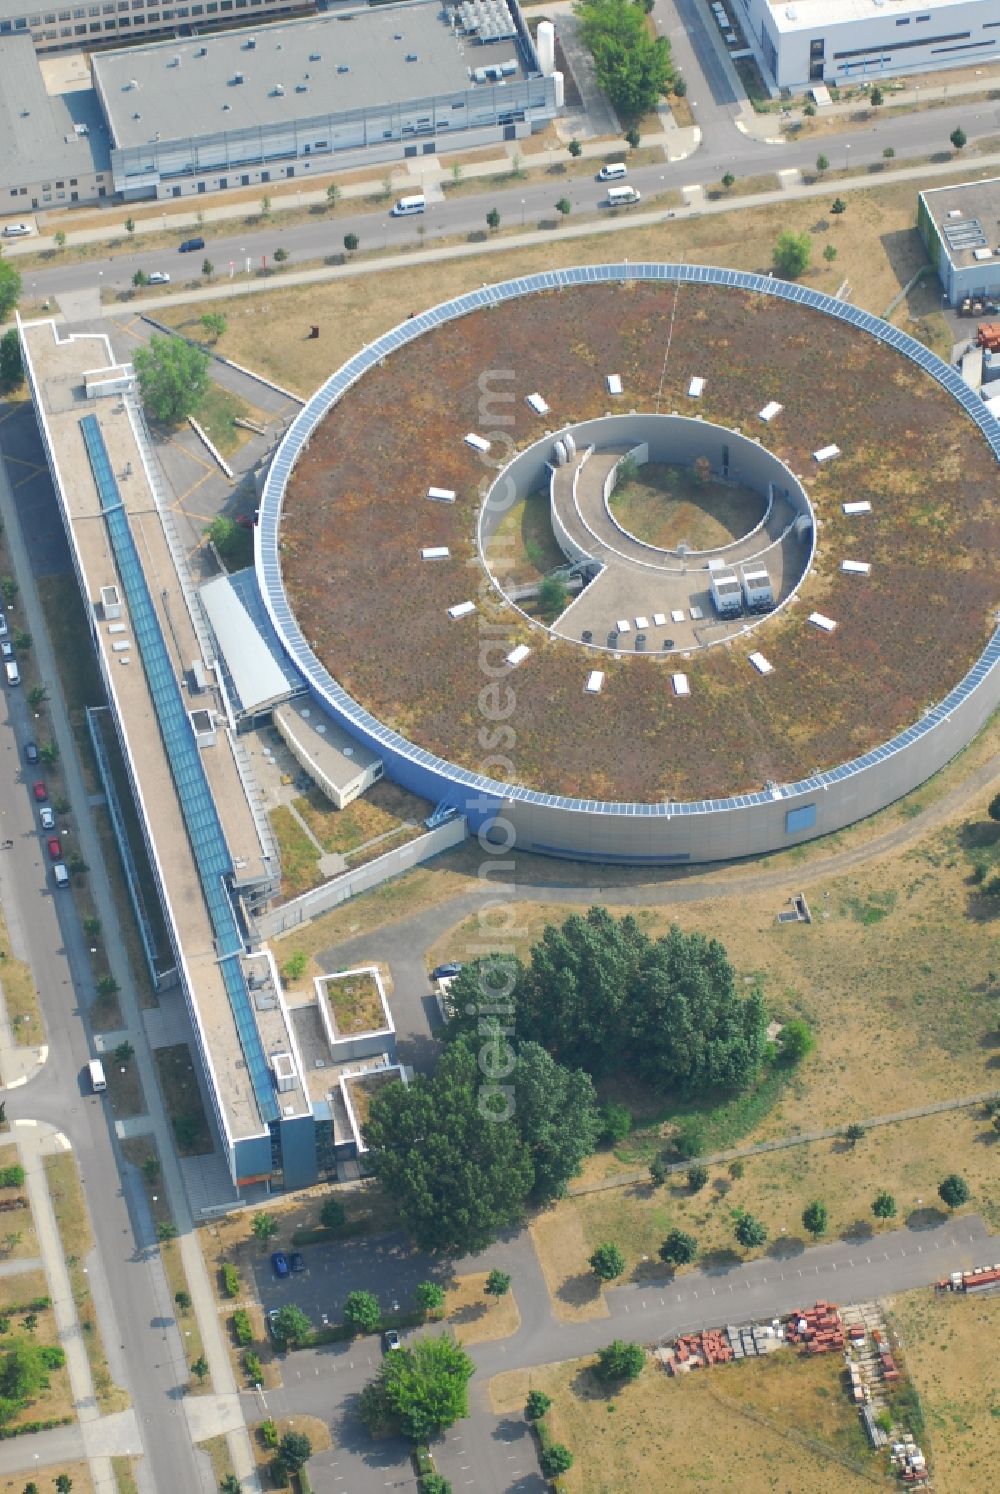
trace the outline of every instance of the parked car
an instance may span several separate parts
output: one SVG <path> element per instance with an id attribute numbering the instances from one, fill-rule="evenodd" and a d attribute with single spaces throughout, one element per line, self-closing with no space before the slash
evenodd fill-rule
<path id="1" fill-rule="evenodd" d="M 5 637 L 8 633 L 8 625 L 5 617 L 0 613 L 0 637 Z"/>
<path id="2" fill-rule="evenodd" d="M 279 1338 L 277 1327 L 280 1309 L 274 1308 L 268 1310 L 266 1317 L 268 1331 L 275 1340 Z"/>
<path id="3" fill-rule="evenodd" d="M 179 252 L 185 253 L 200 250 L 205 248 L 205 241 L 203 237 L 193 237 L 182 242 L 179 246 Z"/>
<path id="4" fill-rule="evenodd" d="M 278 1251 L 272 1254 L 271 1259 L 272 1268 L 274 1273 L 280 1280 L 288 1277 L 290 1273 L 290 1268 L 288 1259 L 284 1252 Z"/>
<path id="5" fill-rule="evenodd" d="M 57 861 L 61 858 L 62 852 L 62 846 L 58 837 L 53 837 L 48 839 L 47 844 L 48 853 L 53 861 Z"/>
<path id="6" fill-rule="evenodd" d="M 401 1342 L 398 1332 L 393 1329 L 389 1329 L 383 1335 L 383 1348 L 385 1352 L 401 1349 Z"/>
<path id="7" fill-rule="evenodd" d="M 463 968 L 463 964 L 459 962 L 447 962 L 434 968 L 431 973 L 431 978 L 436 981 L 446 979 L 451 979 L 457 976 Z"/>
<path id="8" fill-rule="evenodd" d="M 29 235 L 34 231 L 31 225 L 23 222 L 17 222 L 6 224 L 3 229 L 3 236 L 7 238 L 20 237 Z"/>
<path id="9" fill-rule="evenodd" d="M 289 1260 L 291 1273 L 302 1273 L 306 1271 L 306 1264 L 303 1256 L 301 1252 L 296 1251 L 291 1253 Z"/>
<path id="10" fill-rule="evenodd" d="M 47 801 L 48 796 L 47 787 L 44 781 L 39 780 L 33 783 L 32 790 L 35 800 L 41 802 Z"/>
<path id="11" fill-rule="evenodd" d="M 169 273 L 160 271 L 153 271 L 148 275 L 147 280 L 150 285 L 164 284 L 170 283 L 171 277 Z"/>
<path id="12" fill-rule="evenodd" d="M 33 740 L 26 743 L 24 751 L 26 762 L 30 765 L 37 765 L 39 761 L 39 751 L 37 745 Z"/>
<path id="13" fill-rule="evenodd" d="M 55 828 L 55 814 L 51 807 L 47 806 L 43 806 L 39 812 L 40 822 L 42 830 L 51 830 Z"/>
<path id="14" fill-rule="evenodd" d="M 15 658 L 15 654 L 13 646 L 9 641 L 5 639 L 0 644 L 0 658 L 5 662 L 12 662 Z"/>

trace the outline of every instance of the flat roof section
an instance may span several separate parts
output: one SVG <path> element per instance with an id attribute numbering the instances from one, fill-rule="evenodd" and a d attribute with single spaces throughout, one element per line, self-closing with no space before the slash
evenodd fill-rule
<path id="1" fill-rule="evenodd" d="M 996 269 L 1000 262 L 1000 176 L 988 179 L 924 190 L 920 195 L 941 237 L 951 264 L 956 268 L 969 268 L 979 265 Z"/>
<path id="2" fill-rule="evenodd" d="M 0 36 L 0 182 L 0 189 L 59 179 L 105 171 L 111 166 L 108 139 L 95 89 L 79 89 L 56 95 L 47 93 L 30 34 Z M 9 212 L 17 211 L 18 201 L 9 199 Z M 70 188 L 65 187 L 67 203 Z"/>
<path id="3" fill-rule="evenodd" d="M 295 120 L 385 105 L 390 106 L 475 88 L 469 69 L 516 61 L 510 81 L 525 77 L 519 45 L 514 39 L 480 44 L 452 30 L 436 0 L 415 0 L 412 4 L 357 10 L 103 53 L 93 57 L 94 74 L 103 95 L 115 147 L 124 147 L 257 127 L 288 125 Z"/>
<path id="4" fill-rule="evenodd" d="M 808 30 L 815 33 L 832 26 L 868 21 L 881 21 L 885 27 L 894 24 L 896 18 L 909 17 L 954 9 L 958 4 L 968 4 L 971 0 L 920 0 L 919 5 L 905 0 L 870 0 L 767 0 L 773 18 L 780 33 Z M 880 41 L 886 52 L 892 51 L 893 40 L 899 43 L 900 36 L 894 37 L 886 30 Z M 994 5 L 994 0 L 978 0 L 984 10 Z M 907 36 L 907 40 L 918 39 Z"/>
<path id="5" fill-rule="evenodd" d="M 242 711 L 249 713 L 265 710 L 292 694 L 289 683 L 236 592 L 228 576 L 222 575 L 200 587 L 200 595 L 217 642 L 236 690 Z"/>
<path id="6" fill-rule="evenodd" d="M 275 710 L 274 719 L 284 724 L 289 735 L 294 737 L 319 767 L 323 775 L 338 788 L 346 791 L 360 775 L 380 762 L 379 757 L 351 735 L 308 696 L 282 705 Z"/>

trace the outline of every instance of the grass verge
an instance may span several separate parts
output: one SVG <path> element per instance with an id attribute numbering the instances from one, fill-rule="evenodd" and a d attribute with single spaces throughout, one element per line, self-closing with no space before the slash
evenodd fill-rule
<path id="1" fill-rule="evenodd" d="M 179 1044 L 153 1050 L 164 1103 L 173 1129 L 178 1152 L 183 1156 L 203 1155 L 212 1151 L 212 1139 L 202 1102 L 192 1055 L 187 1044 Z"/>
<path id="2" fill-rule="evenodd" d="M 27 963 L 14 956 L 6 923 L 0 909 L 0 983 L 2 987 L 4 1004 L 16 1046 L 35 1047 L 45 1042 L 45 1030 L 41 1014 L 38 993 L 31 968 Z"/>
<path id="3" fill-rule="evenodd" d="M 44 1158 L 44 1169 L 68 1272 L 82 1338 L 87 1355 L 96 1399 L 103 1412 L 109 1414 L 126 1409 L 130 1404 L 127 1392 L 113 1382 L 102 1342 L 95 1309 L 83 1263 L 94 1247 L 89 1215 L 79 1180 L 75 1159 L 70 1152 Z"/>

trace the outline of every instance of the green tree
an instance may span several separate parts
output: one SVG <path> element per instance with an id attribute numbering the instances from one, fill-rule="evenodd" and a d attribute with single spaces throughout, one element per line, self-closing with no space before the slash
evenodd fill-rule
<path id="1" fill-rule="evenodd" d="M 23 1494 L 39 1494 L 38 1486 L 33 1480 L 24 1486 Z"/>
<path id="2" fill-rule="evenodd" d="M 637 128 L 633 126 L 626 130 L 623 137 L 628 145 L 633 149 L 638 149 L 641 142 L 641 135 Z"/>
<path id="3" fill-rule="evenodd" d="M 424 1442 L 438 1435 L 468 1413 L 467 1387 L 474 1370 L 472 1359 L 449 1335 L 442 1334 L 416 1339 L 385 1357 L 378 1373 L 362 1393 L 360 1407 L 362 1419 L 373 1433 L 394 1426 L 413 1442 Z"/>
<path id="4" fill-rule="evenodd" d="M 308 963 L 308 956 L 302 949 L 294 951 L 281 968 L 281 973 L 284 980 L 289 983 L 300 981 L 305 973 Z"/>
<path id="5" fill-rule="evenodd" d="M 828 158 L 823 154 L 819 154 L 816 160 L 816 169 L 819 174 L 825 173 L 828 169 L 830 164 Z"/>
<path id="6" fill-rule="evenodd" d="M 615 1381 L 632 1381 L 638 1378 L 645 1364 L 645 1352 L 639 1343 L 629 1343 L 617 1338 L 610 1345 L 598 1352 L 598 1361 L 594 1372 L 599 1379 L 606 1382 Z"/>
<path id="7" fill-rule="evenodd" d="M 228 1473 L 224 1475 L 219 1484 L 219 1488 L 220 1494 L 241 1494 L 242 1487 L 238 1478 L 234 1473 Z"/>
<path id="8" fill-rule="evenodd" d="M 345 250 L 349 253 L 355 252 L 359 246 L 359 237 L 354 233 L 347 233 L 343 239 L 343 243 Z"/>
<path id="9" fill-rule="evenodd" d="M 688 1186 L 692 1192 L 697 1192 L 704 1188 L 708 1181 L 709 1175 L 708 1168 L 702 1164 L 694 1164 L 687 1169 L 686 1175 Z"/>
<path id="10" fill-rule="evenodd" d="M 745 1249 L 759 1248 L 766 1242 L 768 1235 L 767 1227 L 751 1214 L 742 1210 L 737 1216 L 734 1225 L 734 1232 L 737 1242 Z"/>
<path id="11" fill-rule="evenodd" d="M 0 322 L 8 321 L 20 298 L 22 286 L 21 277 L 13 266 L 6 260 L 0 258 Z"/>
<path id="12" fill-rule="evenodd" d="M 329 1197 L 322 1204 L 319 1217 L 322 1227 L 329 1230 L 335 1230 L 341 1228 L 346 1222 L 346 1212 L 342 1204 L 337 1198 Z"/>
<path id="13" fill-rule="evenodd" d="M 699 1115 L 689 1115 L 680 1122 L 672 1139 L 673 1150 L 681 1158 L 695 1157 L 705 1152 L 707 1148 L 707 1128 L 704 1118 Z"/>
<path id="14" fill-rule="evenodd" d="M 987 814 L 992 821 L 1000 823 L 1000 792 L 991 799 L 987 809 Z"/>
<path id="15" fill-rule="evenodd" d="M 69 1494 L 73 1486 L 72 1478 L 67 1474 L 63 1472 L 58 1475 L 55 1482 L 55 1486 L 56 1494 Z"/>
<path id="16" fill-rule="evenodd" d="M 104 998 L 109 998 L 118 994 L 120 988 L 114 977 L 110 974 L 106 974 L 97 981 L 96 988 L 98 995 Z"/>
<path id="17" fill-rule="evenodd" d="M 340 189 L 336 183 L 332 183 L 327 186 L 326 191 L 327 206 L 332 210 L 335 209 L 340 198 Z"/>
<path id="18" fill-rule="evenodd" d="M 278 1310 L 273 1329 L 275 1337 L 281 1342 L 293 1348 L 301 1346 L 312 1332 L 312 1325 L 307 1315 L 296 1304 L 285 1304 Z"/>
<path id="19" fill-rule="evenodd" d="M 169 337 L 153 334 L 148 347 L 135 349 L 133 359 L 143 403 L 153 418 L 166 424 L 176 424 L 193 414 L 204 398 L 209 386 L 209 355 L 202 349 L 191 345 L 179 337 Z"/>
<path id="20" fill-rule="evenodd" d="M 161 1169 L 161 1165 L 158 1157 L 154 1155 L 149 1155 L 144 1160 L 142 1164 L 142 1171 L 145 1178 L 150 1184 L 155 1183 L 160 1175 Z"/>
<path id="21" fill-rule="evenodd" d="M 492 232 L 496 232 L 500 228 L 501 216 L 498 208 L 491 208 L 486 215 L 486 222 L 488 227 Z"/>
<path id="22" fill-rule="evenodd" d="M 884 98 L 882 90 L 878 85 L 873 85 L 869 94 L 869 102 L 873 108 L 877 108 L 882 105 Z"/>
<path id="23" fill-rule="evenodd" d="M 264 195 L 260 201 L 259 218 L 266 219 L 270 216 L 272 204 L 270 195 Z"/>
<path id="24" fill-rule="evenodd" d="M 62 250 L 65 246 L 67 239 L 66 233 L 62 230 L 57 230 L 53 237 L 57 249 Z"/>
<path id="25" fill-rule="evenodd" d="M 135 220 L 130 216 L 125 220 L 124 225 L 125 230 L 130 237 L 134 235 L 136 230 Z"/>
<path id="26" fill-rule="evenodd" d="M 672 80 L 673 70 L 669 43 L 663 37 L 654 37 L 647 27 L 642 8 L 628 0 L 584 0 L 576 6 L 582 40 L 593 56 L 598 83 L 621 118 L 631 122 L 652 111 Z"/>
<path id="27" fill-rule="evenodd" d="M 0 339 L 0 391 L 8 392 L 20 386 L 24 378 L 23 363 L 19 336 L 16 328 L 9 328 Z M 2 273 L 5 265 L 0 259 L 0 299 L 2 299 Z"/>
<path id="28" fill-rule="evenodd" d="M 961 151 L 967 143 L 967 137 L 961 127 L 957 127 L 949 136 L 950 142 L 956 151 Z"/>
<path id="29" fill-rule="evenodd" d="M 538 604 L 539 610 L 543 617 L 550 620 L 562 612 L 568 603 L 568 593 L 565 583 L 557 576 L 545 576 L 540 583 L 538 597 Z"/>
<path id="30" fill-rule="evenodd" d="M 566 1472 L 573 1466 L 573 1455 L 563 1443 L 551 1443 L 541 1450 L 539 1457 L 540 1466 L 543 1474 L 547 1479 L 553 1479 Z"/>
<path id="31" fill-rule="evenodd" d="M 208 312 L 201 315 L 199 319 L 201 325 L 207 334 L 211 337 L 213 341 L 217 341 L 226 331 L 228 323 L 224 314 L 216 312 Z"/>
<path id="32" fill-rule="evenodd" d="M 209 1366 L 204 1356 L 200 1356 L 194 1360 L 191 1366 L 192 1373 L 196 1376 L 200 1383 L 204 1381 L 209 1373 Z"/>
<path id="33" fill-rule="evenodd" d="M 127 1067 L 136 1054 L 133 1046 L 127 1039 L 116 1046 L 114 1050 L 114 1060 L 120 1066 Z"/>
<path id="34" fill-rule="evenodd" d="M 290 1430 L 283 1435 L 279 1444 L 279 1455 L 288 1470 L 294 1473 L 299 1471 L 305 1464 L 311 1455 L 312 1449 L 310 1439 L 303 1433 Z"/>
<path id="35" fill-rule="evenodd" d="M 632 1129 L 632 1115 L 626 1106 L 612 1101 L 607 1101 L 599 1107 L 598 1116 L 600 1130 L 598 1138 L 599 1143 L 614 1146 L 627 1138 Z"/>
<path id="36" fill-rule="evenodd" d="M 205 533 L 223 559 L 230 558 L 237 554 L 243 543 L 241 529 L 232 518 L 222 514 L 217 514 L 206 528 Z"/>
<path id="37" fill-rule="evenodd" d="M 176 1292 L 174 1296 L 175 1305 L 181 1313 L 185 1313 L 191 1310 L 192 1304 L 192 1299 L 190 1293 L 183 1289 Z"/>
<path id="38" fill-rule="evenodd" d="M 803 1211 L 802 1220 L 804 1226 L 816 1239 L 825 1232 L 828 1226 L 828 1210 L 826 1205 L 820 1201 L 816 1200 L 809 1203 Z"/>
<path id="39" fill-rule="evenodd" d="M 831 205 L 831 212 L 838 216 L 843 214 L 847 209 L 847 205 L 846 201 L 838 196 Z"/>
<path id="40" fill-rule="evenodd" d="M 971 1195 L 969 1187 L 965 1179 L 957 1173 L 947 1175 L 939 1186 L 938 1191 L 939 1196 L 949 1209 L 953 1210 L 968 1201 Z"/>
<path id="41" fill-rule="evenodd" d="M 778 1039 L 781 1057 L 789 1063 L 798 1063 L 810 1053 L 815 1046 L 815 1040 L 807 1022 L 801 1018 L 792 1018 L 782 1026 Z"/>
<path id="42" fill-rule="evenodd" d="M 888 146 L 883 149 L 882 154 L 884 159 L 893 159 L 895 156 L 895 152 L 894 147 Z"/>
<path id="43" fill-rule="evenodd" d="M 497 1269 L 492 1269 L 489 1273 L 484 1288 L 484 1292 L 496 1299 L 503 1297 L 511 1290 L 511 1275 Z"/>
<path id="44" fill-rule="evenodd" d="M 674 1229 L 668 1234 L 660 1248 L 659 1254 L 662 1260 L 669 1265 L 683 1265 L 691 1263 L 697 1255 L 697 1241 L 694 1236 L 678 1229 Z"/>
<path id="45" fill-rule="evenodd" d="M 254 1214 L 251 1221 L 251 1230 L 258 1243 L 266 1245 L 276 1234 L 278 1230 L 278 1223 L 272 1214 L 258 1211 Z"/>
<path id="46" fill-rule="evenodd" d="M 525 1146 L 534 1175 L 529 1197 L 535 1203 L 545 1203 L 564 1195 L 568 1181 L 579 1172 L 584 1160 L 595 1148 L 601 1124 L 592 1081 L 586 1073 L 561 1066 L 537 1043 L 524 1041 L 519 1048 L 512 1077 L 515 1102 L 514 1122 Z"/>
<path id="47" fill-rule="evenodd" d="M 201 268 L 201 274 L 206 280 L 210 281 L 214 275 L 215 268 L 212 262 L 206 257 L 203 261 Z"/>
<path id="48" fill-rule="evenodd" d="M 279 246 L 274 252 L 272 257 L 275 264 L 282 264 L 287 261 L 289 257 L 289 253 L 283 246 Z"/>
<path id="49" fill-rule="evenodd" d="M 838 251 L 835 245 L 829 243 L 825 245 L 823 252 L 823 259 L 831 266 L 837 257 Z"/>
<path id="50" fill-rule="evenodd" d="M 443 1051 L 432 1078 L 419 1074 L 412 1084 L 386 1086 L 373 1098 L 365 1131 L 370 1148 L 370 1164 L 396 1206 L 400 1217 L 420 1248 L 457 1254 L 484 1249 L 500 1228 L 521 1221 L 526 1199 L 536 1181 L 532 1159 L 516 1124 L 497 1124 L 510 1118 L 511 1097 L 489 1076 L 500 1075 L 505 1084 L 516 1062 L 505 1040 L 481 1042 L 479 1052 L 459 1038 Z"/>
<path id="51" fill-rule="evenodd" d="M 132 284 L 136 289 L 140 289 L 149 283 L 147 274 L 140 268 L 134 272 L 132 279 Z"/>
<path id="52" fill-rule="evenodd" d="M 788 279 L 794 280 L 808 268 L 811 256 L 811 241 L 807 232 L 797 233 L 786 231 L 779 236 L 773 252 L 774 267 L 778 274 Z"/>
<path id="53" fill-rule="evenodd" d="M 727 192 L 735 185 L 736 177 L 731 171 L 726 171 L 721 179 L 721 184 Z"/>
<path id="54" fill-rule="evenodd" d="M 567 149 L 571 157 L 575 159 L 581 156 L 583 148 L 579 140 L 574 137 L 568 144 Z"/>
<path id="55" fill-rule="evenodd" d="M 849 1143 L 853 1150 L 866 1134 L 866 1128 L 861 1122 L 850 1123 L 845 1129 L 844 1137 Z"/>
<path id="56" fill-rule="evenodd" d="M 164 1241 L 177 1238 L 179 1231 L 177 1225 L 171 1221 L 160 1221 L 157 1226 L 157 1237 L 160 1241 Z"/>
<path id="57" fill-rule="evenodd" d="M 656 37 L 648 30 L 642 8 L 628 0 L 585 0 L 575 8 L 580 19 L 580 37 L 592 53 L 596 79 L 619 117 L 627 121 L 637 120 L 653 110 L 673 78 L 670 45 L 664 37 Z"/>
<path id="58" fill-rule="evenodd" d="M 529 1391 L 525 1407 L 525 1418 L 530 1421 L 539 1421 L 551 1407 L 552 1402 L 550 1397 L 538 1389 Z"/>
<path id="59" fill-rule="evenodd" d="M 422 1475 L 418 1485 L 419 1494 L 453 1494 L 453 1486 L 449 1480 L 437 1472 Z"/>
<path id="60" fill-rule="evenodd" d="M 347 1294 L 344 1305 L 344 1318 L 356 1331 L 368 1333 L 376 1331 L 381 1320 L 381 1307 L 377 1296 L 365 1290 L 354 1290 Z"/>
<path id="61" fill-rule="evenodd" d="M 891 1219 L 896 1216 L 897 1208 L 896 1200 L 892 1194 L 884 1190 L 880 1190 L 876 1195 L 872 1204 L 872 1212 L 878 1219 Z"/>
<path id="62" fill-rule="evenodd" d="M 617 1279 L 624 1273 L 626 1265 L 624 1255 L 617 1245 L 609 1242 L 598 1246 L 589 1259 L 588 1263 L 596 1276 L 601 1280 L 607 1282 Z"/>
<path id="63" fill-rule="evenodd" d="M 44 703 L 47 698 L 47 692 L 44 686 L 36 683 L 29 691 L 27 697 L 29 705 L 36 712 Z M 95 937 L 100 931 L 100 920 L 92 917 L 83 919 L 83 928 L 88 937 Z M 96 929 L 91 931 L 88 926 L 96 923 Z"/>
<path id="64" fill-rule="evenodd" d="M 444 1305 L 445 1297 L 444 1289 L 436 1282 L 428 1280 L 418 1283 L 415 1292 L 415 1296 L 418 1304 L 422 1311 L 428 1315 L 439 1312 Z"/>
<path id="65" fill-rule="evenodd" d="M 568 216 L 572 209 L 572 205 L 569 199 L 565 197 L 561 197 L 555 204 L 556 210 L 563 216 Z"/>

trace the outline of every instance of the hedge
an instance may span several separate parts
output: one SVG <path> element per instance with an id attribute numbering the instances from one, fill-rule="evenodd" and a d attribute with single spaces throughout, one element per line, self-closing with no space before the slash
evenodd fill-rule
<path id="1" fill-rule="evenodd" d="M 240 1279 L 238 1269 L 230 1263 L 223 1263 L 221 1267 L 224 1291 L 227 1297 L 234 1298 L 239 1295 L 240 1287 Z"/>
<path id="2" fill-rule="evenodd" d="M 252 1343 L 254 1338 L 253 1328 L 248 1312 L 244 1309 L 239 1309 L 232 1315 L 231 1322 L 236 1341 L 239 1345 L 245 1347 Z"/>
<path id="3" fill-rule="evenodd" d="M 30 1434 L 38 1432 L 52 1430 L 62 1426 L 74 1424 L 75 1419 L 72 1415 L 63 1417 L 23 1423 L 15 1427 L 5 1426 L 0 1426 L 0 1439 L 5 1440 L 12 1439 L 21 1435 Z"/>

